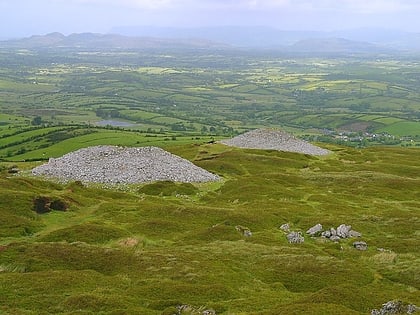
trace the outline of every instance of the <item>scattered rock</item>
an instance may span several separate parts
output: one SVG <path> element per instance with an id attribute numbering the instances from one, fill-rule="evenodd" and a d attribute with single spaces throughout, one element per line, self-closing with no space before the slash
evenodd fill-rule
<path id="1" fill-rule="evenodd" d="M 323 229 L 322 225 L 318 223 L 319 224 L 317 224 L 306 231 L 306 233 L 312 236 L 314 236 L 320 233 Z"/>
<path id="2" fill-rule="evenodd" d="M 343 239 L 351 238 L 356 237 L 361 237 L 362 235 L 361 233 L 353 230 L 352 229 L 351 225 L 341 224 L 336 229 L 332 227 L 324 231 L 323 230 L 323 226 L 319 223 L 307 230 L 306 233 L 312 237 L 320 236 L 324 239 L 327 239 L 334 242 L 338 242 Z M 301 232 L 291 232 L 286 236 L 290 243 L 300 243 L 304 241 L 304 239 Z M 368 245 L 364 242 L 354 242 L 353 246 L 359 250 L 366 250 Z M 289 232 L 290 227 L 287 223 L 280 226 L 280 229 L 286 232 Z"/>
<path id="3" fill-rule="evenodd" d="M 204 307 L 203 306 L 199 307 L 195 307 L 190 305 L 184 304 L 185 305 L 181 305 L 177 306 L 177 312 L 172 315 L 181 315 L 185 314 L 186 315 L 216 315 L 216 312 L 212 309 L 207 309 Z"/>
<path id="4" fill-rule="evenodd" d="M 381 315 L 400 314 L 413 314 L 420 310 L 420 308 L 413 304 L 404 304 L 403 302 L 399 301 L 389 301 L 383 304 L 381 309 L 374 309 L 371 311 L 371 315 Z"/>
<path id="5" fill-rule="evenodd" d="M 392 253 L 392 250 L 381 248 L 377 248 L 378 251 L 383 252 Z"/>
<path id="6" fill-rule="evenodd" d="M 315 146 L 303 140 L 296 138 L 292 135 L 280 130 L 274 129 L 259 129 L 250 131 L 228 140 L 221 140 L 220 143 L 230 146 L 255 149 L 273 150 L 293 152 L 302 153 L 312 155 L 326 155 L 331 153 L 331 151 Z"/>
<path id="7" fill-rule="evenodd" d="M 288 234 L 287 233 L 287 238 L 290 244 L 291 243 L 303 243 L 304 241 L 304 237 L 303 237 L 301 232 L 295 232 L 293 231 Z"/>
<path id="8" fill-rule="evenodd" d="M 361 241 L 357 241 L 359 242 L 354 242 L 353 245 L 356 249 L 361 250 L 367 250 L 368 245 L 366 244 L 368 243 Z"/>
<path id="9" fill-rule="evenodd" d="M 32 170 L 32 175 L 56 178 L 65 182 L 70 181 L 92 182 L 96 183 L 113 184 L 126 184 L 159 181 L 186 182 L 186 183 L 216 181 L 221 179 L 217 176 L 195 165 L 189 161 L 156 147 L 144 147 L 132 148 L 112 146 L 96 146 L 78 150 L 67 154 L 57 159 L 50 159 L 48 163 L 37 167 Z"/>
<path id="10" fill-rule="evenodd" d="M 287 223 L 283 224 L 280 226 L 280 229 L 286 232 L 289 232 L 290 228 L 290 225 Z"/>
<path id="11" fill-rule="evenodd" d="M 236 228 L 235 229 L 240 232 L 243 236 L 247 237 L 251 237 L 252 235 L 252 233 L 249 228 L 238 225 L 234 227 Z"/>

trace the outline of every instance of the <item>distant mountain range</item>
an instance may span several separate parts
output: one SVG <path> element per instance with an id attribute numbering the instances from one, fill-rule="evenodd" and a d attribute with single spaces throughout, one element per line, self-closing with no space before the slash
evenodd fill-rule
<path id="1" fill-rule="evenodd" d="M 412 33 L 403 31 L 365 28 L 350 30 L 325 32 L 321 31 L 288 31 L 267 27 L 255 27 L 235 26 L 196 28 L 174 28 L 152 27 L 135 27 L 116 27 L 111 30 L 112 33 L 123 34 L 129 36 L 147 36 L 163 38 L 202 38 L 216 42 L 227 43 L 231 45 L 240 47 L 277 48 L 281 48 L 289 46 L 303 40 L 328 39 L 345 39 L 351 41 L 371 43 L 378 47 L 391 49 L 410 50 L 420 50 L 420 33 Z"/>
<path id="2" fill-rule="evenodd" d="M 148 49 L 171 48 L 225 48 L 227 44 L 213 42 L 205 39 L 175 39 L 169 38 L 135 37 L 116 34 L 105 34 L 87 33 L 73 34 L 66 36 L 60 33 L 56 32 L 44 35 L 35 35 L 27 38 L 11 40 L 0 41 L 0 47 L 11 48 L 32 49 L 55 48 L 96 49 Z"/>
<path id="3" fill-rule="evenodd" d="M 152 49 L 175 48 L 204 49 L 267 49 L 285 52 L 310 53 L 331 53 L 335 54 L 362 53 L 392 53 L 405 51 L 409 52 L 413 51 L 420 52 L 420 33 L 410 33 L 397 31 L 363 30 L 332 32 L 283 31 L 264 27 L 225 27 L 182 29 L 172 28 L 120 27 L 112 30 L 113 34 L 101 34 L 89 33 L 73 34 L 66 36 L 60 33 L 52 33 L 45 35 L 35 35 L 28 38 L 0 41 L 0 47 L 9 48 L 33 49 L 54 48 L 95 49 Z"/>

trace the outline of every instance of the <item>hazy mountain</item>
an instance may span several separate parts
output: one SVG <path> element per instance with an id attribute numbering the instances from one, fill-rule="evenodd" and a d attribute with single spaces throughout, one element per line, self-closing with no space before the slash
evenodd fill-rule
<path id="1" fill-rule="evenodd" d="M 123 34 L 130 36 L 144 36 L 174 38 L 201 38 L 218 42 L 221 42 L 236 46 L 252 48 L 279 48 L 292 45 L 302 40 L 340 38 L 352 41 L 363 42 L 368 42 L 379 46 L 383 48 L 420 50 L 420 33 L 412 33 L 394 30 L 376 29 L 363 29 L 335 31 L 330 32 L 314 31 L 286 31 L 268 27 L 253 27 L 237 26 L 197 28 L 173 28 L 151 27 L 135 27 L 117 27 L 112 29 L 113 33 Z"/>
<path id="2" fill-rule="evenodd" d="M 89 49 L 158 49 L 183 48 L 198 49 L 255 48 L 272 49 L 283 52 L 320 53 L 344 54 L 355 53 L 392 53 L 398 51 L 420 51 L 420 34 L 395 31 L 386 32 L 378 30 L 360 30 L 333 32 L 280 31 L 272 28 L 260 27 L 225 27 L 182 29 L 175 28 L 135 27 L 115 28 L 113 31 L 125 34 L 101 34 L 89 33 L 73 34 L 66 36 L 60 33 L 52 33 L 45 35 L 35 35 L 24 39 L 0 41 L 0 47 L 24 48 L 29 49 L 58 48 Z"/>
<path id="3" fill-rule="evenodd" d="M 389 50 L 371 43 L 365 42 L 354 41 L 341 38 L 323 38 L 319 39 L 308 39 L 299 41 L 295 43 L 287 48 L 289 51 L 293 51 L 305 53 L 354 53 L 389 52 Z"/>
<path id="4" fill-rule="evenodd" d="M 142 27 L 117 27 L 112 29 L 111 32 L 131 36 L 146 36 L 172 38 L 202 38 L 218 42 L 221 42 L 240 47 L 250 47 L 269 48 L 286 46 L 305 38 L 323 38 L 323 32 L 299 31 L 281 31 L 274 28 L 264 27 L 253 27 L 235 26 L 213 27 L 189 28 L 149 27 Z"/>
<path id="5" fill-rule="evenodd" d="M 193 48 L 220 48 L 228 46 L 205 39 L 184 39 L 141 37 L 132 37 L 115 34 L 105 34 L 87 33 L 73 34 L 66 36 L 60 33 L 51 33 L 44 35 L 36 35 L 26 38 L 14 40 L 0 41 L 0 47 L 23 48 L 29 49 L 42 48 L 71 48 L 94 49 L 136 49 L 159 48 L 172 48 L 176 47 Z"/>

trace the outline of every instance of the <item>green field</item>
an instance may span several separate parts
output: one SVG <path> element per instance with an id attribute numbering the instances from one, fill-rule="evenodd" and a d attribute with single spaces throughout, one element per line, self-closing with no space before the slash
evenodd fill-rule
<path id="1" fill-rule="evenodd" d="M 143 130 L 186 132 L 192 134 L 229 136 L 257 126 L 292 128 L 301 129 L 301 134 L 316 133 L 321 136 L 328 129 L 330 138 L 327 142 L 334 142 L 334 135 L 345 132 L 352 137 L 361 135 L 366 138 L 365 144 L 376 144 L 374 134 L 389 134 L 397 138 L 410 136 L 413 145 L 419 145 L 420 94 L 417 88 L 419 65 L 409 59 L 392 56 L 375 60 L 363 56 L 327 58 L 302 57 L 290 59 L 275 55 L 256 55 L 244 52 L 233 59 L 228 51 L 214 54 L 210 51 L 191 53 L 176 50 L 170 53 L 171 58 L 163 57 L 147 50 L 127 53 L 107 52 L 107 59 L 96 53 L 79 53 L 63 50 L 49 53 L 32 51 L 30 56 L 17 54 L 12 51 L 2 51 L 6 61 L 0 72 L 2 100 L 0 104 L 0 112 L 5 118 L 0 120 L 0 128 L 7 128 L 9 120 L 18 119 L 28 124 L 39 115 L 45 124 L 52 125 L 82 124 L 93 125 L 104 119 L 122 120 L 137 123 L 136 129 Z M 397 139 L 394 144 L 405 145 L 405 141 Z M 119 59 L 119 66 L 114 65 L 115 58 Z M 21 69 L 16 70 L 16 65 L 21 63 Z"/>

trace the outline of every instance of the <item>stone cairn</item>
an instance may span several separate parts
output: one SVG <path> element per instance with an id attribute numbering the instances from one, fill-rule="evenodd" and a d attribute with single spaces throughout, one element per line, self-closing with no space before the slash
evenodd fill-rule
<path id="1" fill-rule="evenodd" d="M 256 129 L 237 136 L 233 138 L 219 141 L 221 143 L 230 146 L 242 148 L 272 150 L 302 153 L 305 154 L 318 156 L 330 154 L 331 151 L 313 145 L 306 141 L 297 138 L 290 134 L 278 129 L 269 129 Z"/>
<path id="2" fill-rule="evenodd" d="M 190 183 L 216 181 L 220 180 L 219 176 L 211 173 L 178 156 L 172 154 L 160 148 L 154 147 L 139 147 L 95 146 L 78 150 L 67 154 L 59 158 L 51 158 L 48 163 L 38 166 L 32 170 L 32 174 L 36 176 L 43 176 L 49 178 L 55 178 L 63 182 L 74 181 L 80 181 L 84 183 L 99 183 L 111 185 L 120 184 L 128 184 L 143 183 L 157 181 L 169 181 Z"/>

